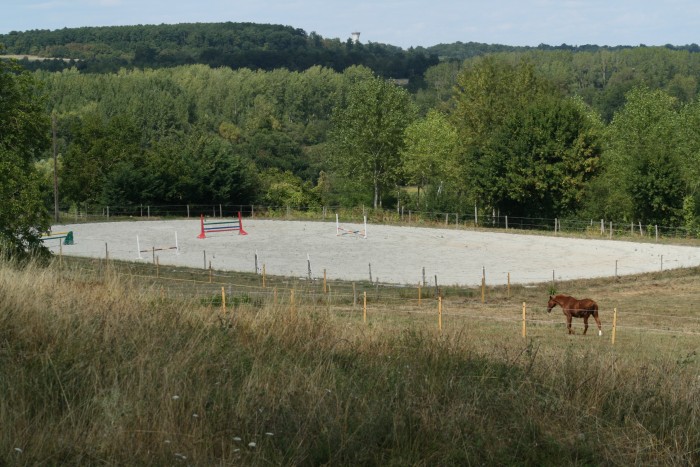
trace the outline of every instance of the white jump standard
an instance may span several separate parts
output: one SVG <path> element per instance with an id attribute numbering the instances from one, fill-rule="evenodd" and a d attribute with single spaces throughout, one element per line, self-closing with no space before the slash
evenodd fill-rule
<path id="1" fill-rule="evenodd" d="M 367 219 L 364 215 L 364 230 L 354 229 L 347 229 L 339 224 L 339 218 L 337 213 L 336 215 L 336 236 L 353 235 L 359 236 L 366 239 L 367 237 Z"/>

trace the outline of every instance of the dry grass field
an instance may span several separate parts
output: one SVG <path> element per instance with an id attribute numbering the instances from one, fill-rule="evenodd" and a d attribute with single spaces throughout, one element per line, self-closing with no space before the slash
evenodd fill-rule
<path id="1" fill-rule="evenodd" d="M 258 275 L 63 257 L 48 266 L 0 264 L 0 465 L 671 465 L 697 465 L 700 460 L 700 269 L 694 268 L 623 277 L 516 286 L 479 288 L 445 287 L 440 302 L 433 289 L 407 288 L 363 283 L 308 281 Z M 604 334 L 599 338 L 594 327 L 583 337 L 581 320 L 575 321 L 576 335 L 566 335 L 562 311 L 545 312 L 547 297 L 553 291 L 599 300 Z M 522 303 L 527 308 L 526 337 L 522 336 Z M 612 343 L 612 315 L 617 310 L 616 340 Z"/>

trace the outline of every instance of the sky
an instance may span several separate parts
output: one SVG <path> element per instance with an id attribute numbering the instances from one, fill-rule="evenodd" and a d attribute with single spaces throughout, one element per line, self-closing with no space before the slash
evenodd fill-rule
<path id="1" fill-rule="evenodd" d="M 404 48 L 461 42 L 473 42 L 519 46 L 567 45 L 684 45 L 700 42 L 700 0 L 490 0 L 390 0 L 380 1 L 358 0 L 38 0 L 2 0 L 0 7 L 0 34 L 37 29 L 57 29 L 87 26 L 102 26 L 226 22 L 247 22 L 285 25 L 316 33 L 326 38 L 348 39 L 353 32 L 360 32 L 360 41 L 395 45 Z"/>

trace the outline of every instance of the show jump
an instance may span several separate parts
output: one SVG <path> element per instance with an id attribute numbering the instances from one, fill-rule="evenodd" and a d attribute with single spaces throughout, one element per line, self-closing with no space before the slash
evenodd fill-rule
<path id="1" fill-rule="evenodd" d="M 227 220 L 209 221 L 205 220 L 203 213 L 200 218 L 201 226 L 201 231 L 197 238 L 203 239 L 206 238 L 206 234 L 225 232 L 238 231 L 239 235 L 247 235 L 247 233 L 243 227 L 241 213 L 238 212 L 238 219 Z"/>

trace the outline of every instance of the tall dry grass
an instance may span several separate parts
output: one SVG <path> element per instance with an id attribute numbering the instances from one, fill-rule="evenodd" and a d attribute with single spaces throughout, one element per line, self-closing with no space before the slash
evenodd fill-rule
<path id="1" fill-rule="evenodd" d="M 91 274 L 53 267 L 0 265 L 0 465 L 513 465 L 697 465 L 700 461 L 700 365 L 690 352 L 681 360 L 673 351 L 639 359 L 592 336 L 550 339 L 518 339 L 494 331 L 487 339 L 472 323 L 453 327 L 442 335 L 421 321 L 378 319 L 368 324 L 321 309 L 290 309 L 266 303 L 240 306 L 223 316 L 220 310 L 196 301 L 170 300 L 108 272 Z"/>

